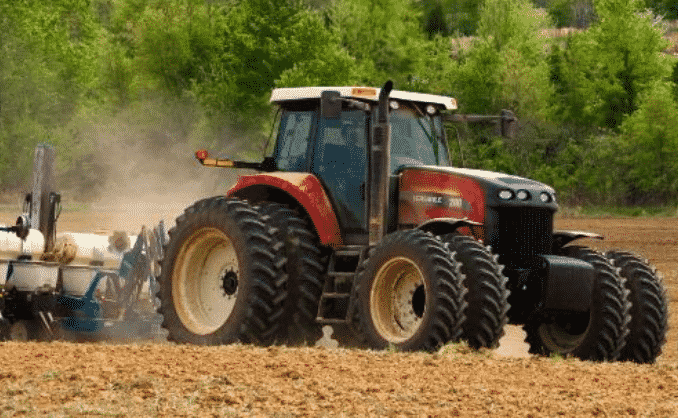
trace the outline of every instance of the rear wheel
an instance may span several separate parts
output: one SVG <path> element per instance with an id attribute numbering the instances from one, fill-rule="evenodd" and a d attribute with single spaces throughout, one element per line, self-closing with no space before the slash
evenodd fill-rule
<path id="1" fill-rule="evenodd" d="M 204 345 L 230 343 L 238 341 L 267 344 L 273 342 L 277 333 L 285 294 L 284 288 L 287 278 L 281 269 L 285 259 L 280 255 L 281 245 L 277 244 L 260 214 L 245 202 L 235 199 L 216 197 L 197 202 L 186 210 L 177 220 L 176 227 L 169 231 L 170 238 L 165 251 L 158 283 L 160 304 L 159 313 L 163 315 L 163 326 L 169 331 L 168 340 Z"/>
<path id="2" fill-rule="evenodd" d="M 459 339 L 464 318 L 465 292 L 458 266 L 444 244 L 432 235 L 421 230 L 397 231 L 387 236 L 374 248 L 359 270 L 355 288 L 356 306 L 353 317 L 355 328 L 361 340 L 365 341 L 369 347 L 378 348 L 394 347 L 400 350 L 434 350 L 445 343 Z"/>
<path id="3" fill-rule="evenodd" d="M 288 276 L 287 297 L 284 303 L 284 313 L 281 319 L 281 340 L 289 344 L 314 343 L 323 336 L 322 327 L 316 320 L 323 283 L 321 279 L 323 272 L 321 253 L 315 236 L 308 224 L 296 212 L 285 206 L 275 203 L 265 203 L 259 208 L 262 214 L 269 217 L 269 221 L 275 229 L 274 234 L 278 240 L 282 242 L 286 257 L 285 270 Z"/>
<path id="4" fill-rule="evenodd" d="M 626 285 L 631 303 L 631 321 L 629 327 L 630 332 L 627 338 L 626 345 L 621 353 L 620 360 L 626 360 L 641 363 L 653 363 L 661 352 L 666 337 L 668 311 L 666 293 L 662 281 L 655 268 L 649 265 L 646 261 L 631 253 L 616 251 L 612 251 L 605 254 L 619 270 L 621 275 L 626 279 Z"/>
<path id="5" fill-rule="evenodd" d="M 584 360 L 611 361 L 618 359 L 628 333 L 629 313 L 629 305 L 623 279 L 617 274 L 616 270 L 601 253 L 585 247 L 569 246 L 563 248 L 560 255 L 582 260 L 594 266 L 595 274 L 591 308 L 588 312 L 580 313 L 556 312 L 536 320 L 529 321 L 524 328 L 527 335 L 526 341 L 530 347 L 530 353 L 546 355 L 554 353 L 567 356 L 571 355 Z"/>
<path id="6" fill-rule="evenodd" d="M 504 333 L 504 327 L 508 321 L 507 315 L 509 308 L 508 300 L 507 279 L 501 272 L 502 267 L 498 264 L 495 258 L 485 247 L 472 237 L 456 234 L 448 234 L 441 237 L 443 241 L 448 243 L 449 247 L 455 258 L 460 264 L 461 272 L 465 275 L 464 284 L 468 292 L 465 299 L 467 303 L 466 320 L 462 326 L 463 331 L 462 338 L 467 341 L 470 347 L 475 348 L 485 347 L 494 348 L 499 345 L 499 341 Z"/>

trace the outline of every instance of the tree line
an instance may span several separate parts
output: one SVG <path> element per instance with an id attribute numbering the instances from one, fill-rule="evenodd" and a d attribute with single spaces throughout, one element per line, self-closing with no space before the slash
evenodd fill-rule
<path id="1" fill-rule="evenodd" d="M 380 85 L 389 78 L 397 88 L 457 97 L 461 113 L 495 113 L 510 108 L 520 117 L 520 135 L 510 140 L 471 126 L 450 125 L 447 130 L 453 164 L 526 176 L 554 185 L 565 203 L 626 205 L 678 203 L 678 100 L 678 67 L 664 35 L 671 32 L 670 20 L 678 18 L 675 2 L 666 0 L 95 0 L 20 0 L 0 3 L 0 186 L 4 191 L 25 187 L 30 180 L 32 150 L 37 142 L 49 142 L 57 148 L 59 184 L 85 199 L 94 197 L 108 173 L 121 167 L 106 149 L 107 142 L 164 155 L 177 154 L 177 145 L 204 146 L 243 158 L 260 159 L 275 118 L 268 100 L 272 88 L 311 85 Z"/>

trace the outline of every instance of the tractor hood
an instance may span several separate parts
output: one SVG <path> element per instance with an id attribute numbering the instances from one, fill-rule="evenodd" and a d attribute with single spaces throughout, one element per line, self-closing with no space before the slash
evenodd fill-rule
<path id="1" fill-rule="evenodd" d="M 484 205 L 491 207 L 536 207 L 548 209 L 554 211 L 558 209 L 555 190 L 551 187 L 540 182 L 508 174 L 463 168 L 432 166 L 407 166 L 400 169 L 401 183 L 401 192 L 407 192 L 411 185 L 420 184 L 427 184 L 428 192 L 445 196 L 458 196 L 465 202 L 478 201 L 482 200 Z M 461 207 L 466 208 L 470 205 L 463 203 Z"/>
<path id="2" fill-rule="evenodd" d="M 485 191 L 485 195 L 488 206 L 530 206 L 547 207 L 557 211 L 556 195 L 555 190 L 546 184 L 529 179 L 509 174 L 473 169 L 447 167 L 427 166 L 417 168 L 443 173 L 449 173 L 452 177 L 469 179 L 478 183 Z"/>

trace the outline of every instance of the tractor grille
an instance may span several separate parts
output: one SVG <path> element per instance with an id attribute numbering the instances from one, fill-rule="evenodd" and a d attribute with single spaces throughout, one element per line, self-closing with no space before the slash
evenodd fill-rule
<path id="1" fill-rule="evenodd" d="M 511 267 L 519 267 L 529 264 L 534 256 L 540 254 L 550 254 L 552 245 L 553 212 L 549 209 L 526 207 L 516 208 L 494 208 L 489 210 L 487 222 L 487 236 L 494 252 L 500 255 L 501 263 Z"/>

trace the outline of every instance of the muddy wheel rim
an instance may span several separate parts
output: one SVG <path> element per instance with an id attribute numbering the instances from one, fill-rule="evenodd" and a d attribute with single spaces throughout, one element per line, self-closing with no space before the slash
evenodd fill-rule
<path id="1" fill-rule="evenodd" d="M 214 332 L 226 323 L 234 309 L 239 292 L 239 267 L 236 250 L 230 238 L 220 230 L 213 228 L 201 228 L 185 241 L 178 253 L 175 265 L 180 267 L 174 271 L 172 279 L 173 300 L 177 314 L 185 327 L 191 332 L 198 335 L 206 335 Z"/>
<path id="2" fill-rule="evenodd" d="M 556 353 L 567 354 L 572 352 L 581 345 L 589 330 L 590 321 L 589 314 L 583 314 L 572 318 L 567 321 L 556 321 L 540 325 L 539 332 L 543 342 L 551 351 Z"/>
<path id="3" fill-rule="evenodd" d="M 372 321 L 378 333 L 390 343 L 400 343 L 412 337 L 419 329 L 424 314 L 426 289 L 421 270 L 412 260 L 404 257 L 396 257 L 383 264 L 376 274 L 370 292 L 370 310 Z"/>

